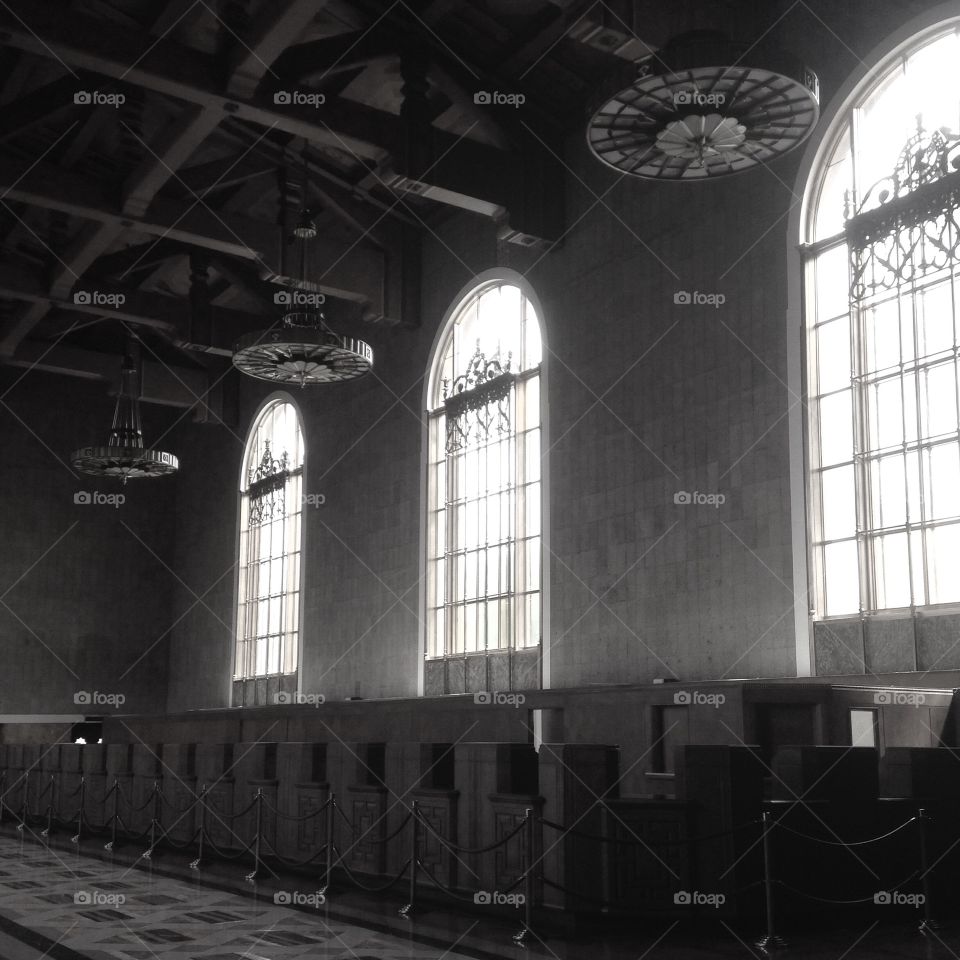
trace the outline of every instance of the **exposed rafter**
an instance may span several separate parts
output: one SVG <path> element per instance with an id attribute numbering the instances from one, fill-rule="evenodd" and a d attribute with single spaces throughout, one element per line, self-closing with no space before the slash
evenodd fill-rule
<path id="1" fill-rule="evenodd" d="M 223 93 L 217 59 L 167 39 L 133 35 L 81 14 L 67 12 L 45 0 L 12 0 L 0 8 L 0 41 L 45 57 L 55 56 L 76 69 L 85 69 L 216 111 L 221 111 L 259 126 L 282 131 L 381 165 L 402 140 L 403 124 L 397 115 L 330 94 L 321 108 L 293 103 L 278 105 L 270 92 L 248 98 L 230 97 Z M 429 173 L 434 198 L 441 202 L 473 210 L 500 212 L 514 176 L 514 158 L 504 152 L 436 129 L 434 137 L 438 154 L 447 160 Z"/>
<path id="2" fill-rule="evenodd" d="M 278 56 L 301 35 L 304 29 L 326 4 L 329 0 L 289 0 L 279 3 L 265 5 L 248 38 L 241 38 L 236 45 L 226 90 L 229 95 L 246 98 L 252 96 Z"/>

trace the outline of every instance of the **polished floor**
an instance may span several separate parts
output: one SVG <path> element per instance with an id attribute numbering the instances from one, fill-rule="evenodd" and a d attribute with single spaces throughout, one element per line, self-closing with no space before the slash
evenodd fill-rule
<path id="1" fill-rule="evenodd" d="M 186 860 L 164 856 L 153 862 L 138 860 L 134 849 L 125 856 L 104 854 L 100 843 L 92 843 L 81 853 L 62 837 L 48 845 L 5 827 L 0 838 L 0 960 L 181 960 L 290 960 L 314 956 L 326 960 L 447 960 L 532 957 L 559 960 L 697 960 L 761 956 L 747 933 L 718 922 L 713 930 L 691 929 L 675 923 L 638 922 L 634 929 L 533 938 L 526 948 L 513 945 L 510 924 L 430 907 L 411 921 L 398 918 L 396 901 L 346 894 L 318 907 L 310 898 L 317 893 L 306 879 L 293 883 L 276 877 L 258 885 L 245 884 L 238 866 L 212 866 L 201 875 L 186 869 Z M 884 925 L 872 920 L 822 931 L 814 921 L 789 932 L 790 945 L 782 956 L 817 960 L 885 960 L 889 958 L 960 958 L 960 935 L 955 928 L 924 939 L 912 924 Z M 298 910 L 274 901 L 285 897 L 302 902 Z"/>

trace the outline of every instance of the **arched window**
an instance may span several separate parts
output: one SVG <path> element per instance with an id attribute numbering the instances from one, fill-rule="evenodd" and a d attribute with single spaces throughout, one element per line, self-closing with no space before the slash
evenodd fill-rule
<path id="1" fill-rule="evenodd" d="M 240 512 L 238 601 L 234 681 L 281 676 L 297 672 L 300 627 L 301 495 L 304 446 L 298 411 L 292 402 L 274 398 L 262 408 L 249 431 L 243 463 L 240 487 Z M 256 702 L 266 702 L 267 696 L 257 696 Z M 241 702 L 251 702 L 247 695 Z"/>
<path id="2" fill-rule="evenodd" d="M 541 638 L 541 337 L 539 321 L 529 299 L 519 287 L 501 280 L 478 285 L 455 309 L 437 344 L 428 385 L 429 429 L 427 474 L 427 553 L 426 655 L 438 657 L 537 647 Z"/>
<path id="3" fill-rule="evenodd" d="M 960 294 L 960 34 L 955 24 L 921 38 L 874 74 L 838 119 L 823 162 L 814 170 L 804 228 L 806 351 L 809 477 L 808 494 L 814 616 L 820 619 L 960 601 L 960 435 L 958 431 L 958 329 Z"/>

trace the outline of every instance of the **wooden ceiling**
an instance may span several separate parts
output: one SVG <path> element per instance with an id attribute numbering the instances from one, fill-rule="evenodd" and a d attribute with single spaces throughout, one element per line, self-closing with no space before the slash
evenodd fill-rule
<path id="1" fill-rule="evenodd" d="M 5 0 L 0 13 L 0 361 L 110 381 L 126 331 L 136 330 L 156 362 L 198 382 L 226 368 L 235 338 L 279 319 L 274 295 L 291 217 L 304 202 L 315 211 L 319 229 L 310 275 L 327 298 L 326 318 L 344 332 L 360 323 L 419 325 L 420 243 L 425 230 L 454 208 L 496 220 L 502 241 L 533 245 L 555 243 L 563 234 L 561 146 L 566 132 L 580 126 L 597 85 L 618 63 L 639 58 L 647 47 L 632 31 L 633 2 L 597 4 L 594 0 L 172 0 Z M 524 95 L 523 109 L 474 102 L 481 90 Z M 194 401 L 172 382 L 168 389 L 145 390 L 145 399 L 188 406 Z"/>

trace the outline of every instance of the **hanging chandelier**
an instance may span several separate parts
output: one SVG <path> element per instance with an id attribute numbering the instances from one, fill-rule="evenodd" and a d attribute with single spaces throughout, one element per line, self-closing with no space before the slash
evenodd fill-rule
<path id="1" fill-rule="evenodd" d="M 779 50 L 764 54 L 711 31 L 696 31 L 674 38 L 657 54 L 632 66 L 630 84 L 618 90 L 624 79 L 621 75 L 612 94 L 606 94 L 587 125 L 587 144 L 596 157 L 619 172 L 647 179 L 686 180 L 711 178 L 736 173 L 770 161 L 792 150 L 809 136 L 819 117 L 819 84 L 817 75 Z M 743 57 L 756 65 L 741 63 Z"/>
<path id="2" fill-rule="evenodd" d="M 237 342 L 232 362 L 237 369 L 254 378 L 279 383 L 292 383 L 301 385 L 340 382 L 357 378 L 369 372 L 373 365 L 373 352 L 370 346 L 361 340 L 336 334 L 328 328 L 320 307 L 324 300 L 318 286 L 307 278 L 309 245 L 319 233 L 310 210 L 303 208 L 292 234 L 299 247 L 300 278 L 288 284 L 288 291 L 278 297 L 292 308 L 282 317 L 282 326 L 246 335 Z"/>
<path id="3" fill-rule="evenodd" d="M 138 359 L 135 355 L 135 346 L 131 338 L 121 366 L 120 388 L 116 403 L 111 429 L 105 446 L 86 446 L 71 453 L 71 464 L 83 474 L 104 478 L 119 479 L 125 484 L 128 479 L 153 478 L 175 474 L 179 467 L 178 457 L 171 453 L 144 447 L 140 413 L 140 373 Z"/>

